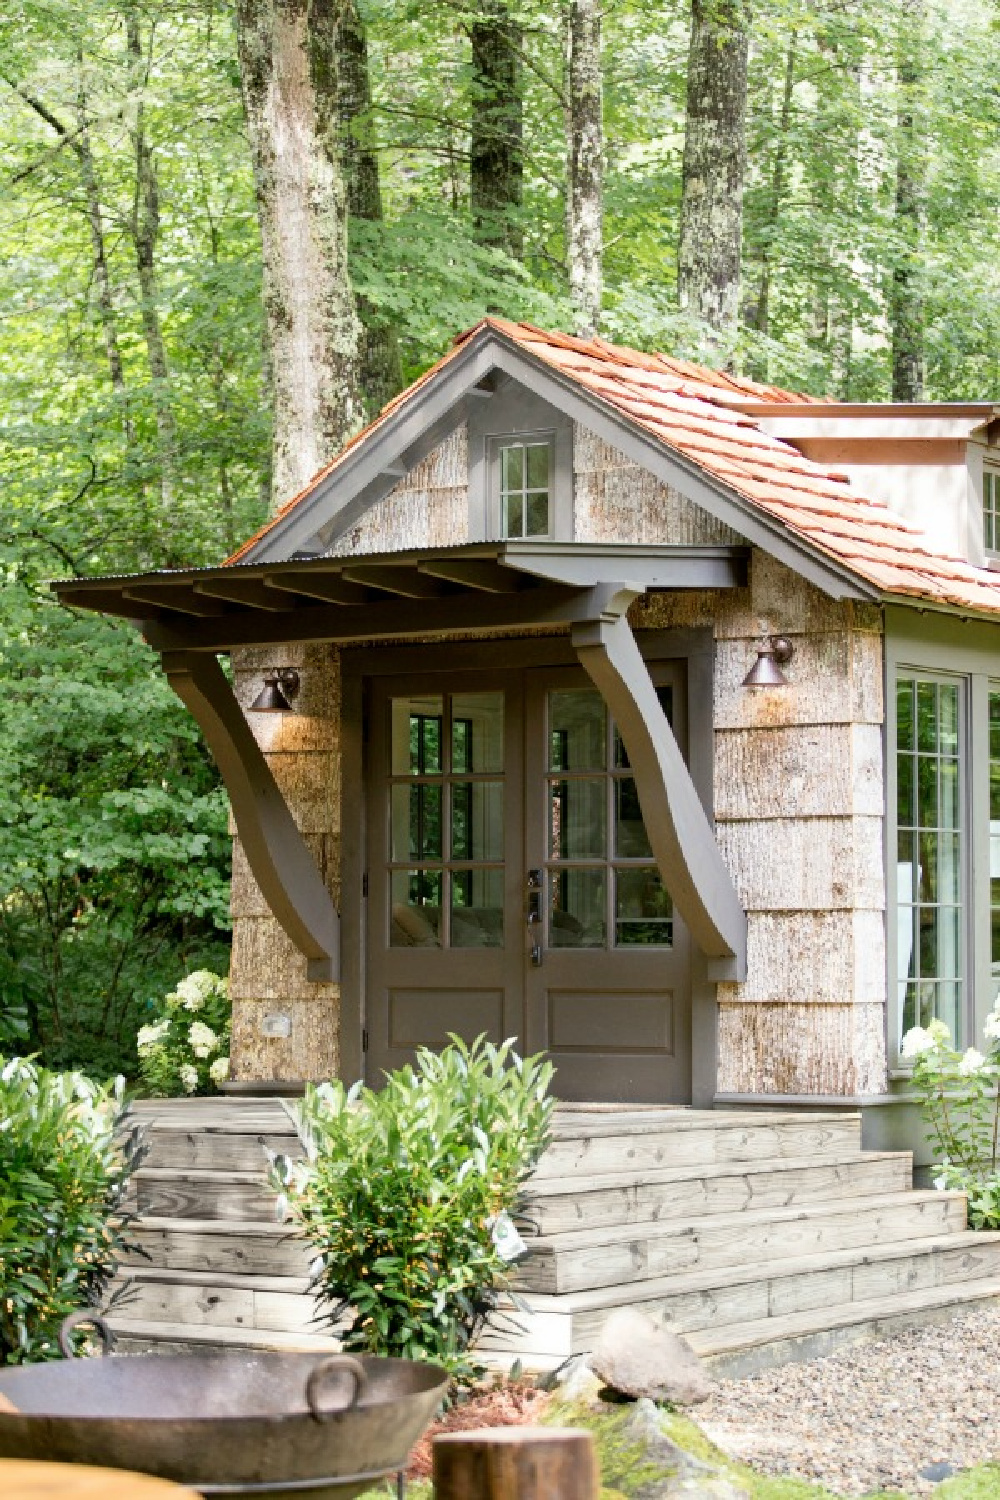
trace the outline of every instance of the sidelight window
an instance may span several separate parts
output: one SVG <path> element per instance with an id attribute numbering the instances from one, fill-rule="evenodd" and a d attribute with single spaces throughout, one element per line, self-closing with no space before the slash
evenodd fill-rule
<path id="1" fill-rule="evenodd" d="M 551 435 L 541 434 L 519 439 L 502 438 L 494 441 L 491 468 L 499 518 L 499 533 L 502 538 L 518 540 L 550 537 L 553 533 L 553 497 L 554 439 Z"/>
<path id="2" fill-rule="evenodd" d="M 964 760 L 964 683 L 914 674 L 899 675 L 896 688 L 897 887 L 897 969 L 902 1033 L 938 1018 L 946 1023 L 958 1045 L 963 1039 L 963 994 L 965 970 L 963 911 L 965 875 Z"/>

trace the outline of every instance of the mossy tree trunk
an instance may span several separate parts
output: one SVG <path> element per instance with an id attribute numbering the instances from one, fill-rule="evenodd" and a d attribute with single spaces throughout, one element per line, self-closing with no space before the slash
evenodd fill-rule
<path id="1" fill-rule="evenodd" d="M 682 195 L 678 266 L 678 299 L 681 308 L 694 314 L 728 342 L 735 336 L 738 312 L 746 136 L 748 34 L 744 0 L 693 0 L 687 83 L 687 117 L 682 176 Z"/>
<path id="2" fill-rule="evenodd" d="M 470 205 L 476 235 L 483 244 L 497 247 L 518 258 L 522 254 L 523 238 L 520 219 L 523 197 L 523 96 L 521 72 L 521 33 L 504 0 L 482 0 L 477 18 L 469 27 L 472 58 L 472 84 L 470 149 Z"/>
<path id="3" fill-rule="evenodd" d="M 363 417 L 358 389 L 360 328 L 348 273 L 347 196 L 341 161 L 338 49 L 343 0 L 237 0 L 236 15 L 240 66 L 262 238 L 264 297 L 273 382 L 272 507 L 278 507 L 294 495 L 330 460 Z"/>
<path id="4" fill-rule="evenodd" d="M 568 238 L 567 257 L 571 299 L 574 308 L 575 332 L 588 338 L 596 334 L 601 312 L 603 224 L 603 152 L 600 0 L 570 0 L 567 35 L 568 125 Z"/>
<path id="5" fill-rule="evenodd" d="M 918 402 L 924 399 L 924 313 L 920 282 L 920 266 L 926 147 L 919 100 L 921 81 L 920 49 L 924 15 L 924 0 L 902 0 L 898 36 L 897 83 L 897 136 L 895 208 L 897 247 L 890 292 L 890 311 L 893 401 Z"/>

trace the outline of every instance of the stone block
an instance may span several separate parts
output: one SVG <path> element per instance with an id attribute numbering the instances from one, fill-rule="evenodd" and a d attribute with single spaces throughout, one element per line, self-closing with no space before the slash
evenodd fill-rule
<path id="1" fill-rule="evenodd" d="M 880 819 L 832 818 L 775 819 L 765 822 L 718 822 L 715 836 L 744 908 L 755 911 L 826 911 L 860 907 L 881 909 L 884 903 L 884 883 L 882 865 L 882 825 Z"/>
<path id="2" fill-rule="evenodd" d="M 777 817 L 882 816 L 884 808 L 881 729 L 878 725 L 837 724 L 833 725 L 723 729 L 715 733 L 715 813 L 718 820 L 771 819 Z"/>
<path id="3" fill-rule="evenodd" d="M 736 990 L 742 1004 L 818 1005 L 836 1003 L 883 1003 L 885 998 L 884 947 L 884 922 L 882 912 L 828 911 L 748 912 L 748 980 Z"/>
<path id="4" fill-rule="evenodd" d="M 883 1093 L 887 1085 L 884 1034 L 884 1007 L 879 1004 L 862 1005 L 844 1004 L 823 1005 L 751 1004 L 732 1003 L 734 986 L 720 985 L 718 1090 L 723 1093 L 871 1095 Z"/>

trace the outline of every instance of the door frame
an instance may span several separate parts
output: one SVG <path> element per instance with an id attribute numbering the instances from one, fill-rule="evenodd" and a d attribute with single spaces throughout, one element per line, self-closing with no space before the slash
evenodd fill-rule
<path id="1" fill-rule="evenodd" d="M 340 758 L 340 899 L 342 942 L 338 1075 L 348 1085 L 364 1075 L 366 1032 L 365 995 L 366 910 L 364 889 L 368 864 L 366 837 L 368 788 L 365 773 L 368 715 L 367 678 L 436 672 L 580 665 L 567 634 L 555 636 L 522 636 L 394 646 L 357 646 L 341 651 Z M 648 660 L 686 660 L 689 772 L 707 815 L 712 822 L 714 797 L 713 704 L 715 645 L 711 627 L 634 631 L 641 653 Z M 692 1107 L 711 1108 L 716 1094 L 718 1039 L 717 986 L 707 976 L 707 959 L 691 941 L 691 986 Z"/>

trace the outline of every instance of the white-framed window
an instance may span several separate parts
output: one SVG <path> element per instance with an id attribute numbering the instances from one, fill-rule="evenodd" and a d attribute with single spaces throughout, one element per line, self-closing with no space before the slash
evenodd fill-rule
<path id="1" fill-rule="evenodd" d="M 936 1018 L 946 1022 L 957 1045 L 964 1045 L 966 829 L 965 807 L 965 684 L 961 679 L 899 669 L 896 680 L 896 911 L 899 1036 Z"/>
<path id="2" fill-rule="evenodd" d="M 546 538 L 553 536 L 554 433 L 493 438 L 490 466 L 491 495 L 498 524 L 499 535 L 504 539 Z"/>
<path id="3" fill-rule="evenodd" d="M 1000 470 L 984 467 L 982 484 L 984 544 L 987 552 L 1000 554 Z"/>

